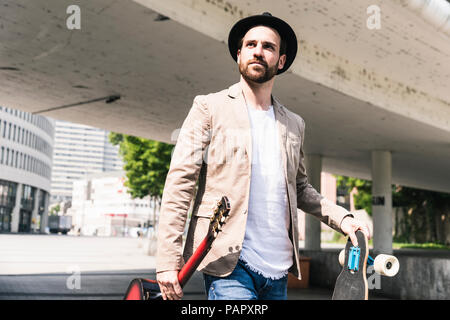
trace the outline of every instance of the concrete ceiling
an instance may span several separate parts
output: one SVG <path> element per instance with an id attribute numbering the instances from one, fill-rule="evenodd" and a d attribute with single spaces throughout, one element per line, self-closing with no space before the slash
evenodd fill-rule
<path id="1" fill-rule="evenodd" d="M 391 150 L 393 162 L 393 183 L 440 191 L 450 192 L 450 37 L 425 21 L 418 13 L 405 7 L 401 1 L 378 1 L 382 13 L 381 30 L 366 29 L 367 8 L 373 1 L 348 1 L 345 6 L 335 1 L 250 1 L 242 6 L 240 1 L 199 0 L 195 1 L 111 1 L 107 0 L 77 1 L 81 9 L 81 30 L 70 30 L 66 27 L 67 9 L 73 0 L 0 0 L 0 105 L 65 120 L 172 143 L 171 134 L 182 124 L 195 95 L 218 91 L 238 81 L 239 76 L 235 63 L 229 55 L 226 40 L 229 28 L 242 16 L 268 11 L 287 20 L 299 35 L 299 53 L 291 71 L 277 78 L 274 93 L 288 108 L 302 116 L 307 124 L 305 152 L 323 154 L 323 168 L 328 172 L 370 179 L 370 150 Z M 121 99 L 109 104 L 100 102 L 57 108 L 108 96 L 120 93 Z M 171 18 L 165 20 L 159 13 Z"/>

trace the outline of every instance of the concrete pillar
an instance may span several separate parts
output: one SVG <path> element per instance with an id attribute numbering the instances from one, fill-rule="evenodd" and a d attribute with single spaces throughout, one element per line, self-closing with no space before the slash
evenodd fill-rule
<path id="1" fill-rule="evenodd" d="M 48 225 L 48 213 L 49 199 L 49 195 L 46 191 L 43 196 L 45 196 L 44 208 L 44 212 L 42 214 L 40 218 L 40 232 L 42 233 L 46 233 L 46 229 Z"/>
<path id="2" fill-rule="evenodd" d="M 21 202 L 23 185 L 19 183 L 17 185 L 16 194 L 15 205 L 12 211 L 11 220 L 11 232 L 17 233 L 19 228 Z"/>
<path id="3" fill-rule="evenodd" d="M 376 150 L 372 152 L 372 206 L 373 228 L 373 242 L 375 254 L 392 254 L 392 189 L 391 185 L 392 175 L 392 166 L 391 151 L 380 151 Z"/>
<path id="4" fill-rule="evenodd" d="M 309 214 L 305 214 L 305 250 L 321 250 L 321 222 L 316 218 Z M 320 194 L 321 190 L 321 182 L 322 160 L 322 156 L 315 154 L 311 154 L 305 156 L 305 164 L 306 170 L 308 177 L 308 181 Z"/>
<path id="5" fill-rule="evenodd" d="M 35 193 L 33 207 L 31 218 L 31 227 L 30 229 L 31 233 L 35 233 L 36 232 L 37 224 L 39 217 L 38 211 L 39 209 L 39 201 L 41 196 L 41 190 L 37 188 L 36 187 Z"/>

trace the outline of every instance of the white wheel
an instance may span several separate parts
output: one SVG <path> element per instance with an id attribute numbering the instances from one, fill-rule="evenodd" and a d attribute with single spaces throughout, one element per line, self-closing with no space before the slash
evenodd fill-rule
<path id="1" fill-rule="evenodd" d="M 345 249 L 344 249 L 340 251 L 339 256 L 339 262 L 341 266 L 344 266 L 345 260 Z"/>
<path id="2" fill-rule="evenodd" d="M 396 275 L 399 270 L 399 262 L 397 258 L 391 255 L 381 254 L 375 258 L 374 263 L 374 270 L 379 274 L 386 276 L 392 277 Z"/>

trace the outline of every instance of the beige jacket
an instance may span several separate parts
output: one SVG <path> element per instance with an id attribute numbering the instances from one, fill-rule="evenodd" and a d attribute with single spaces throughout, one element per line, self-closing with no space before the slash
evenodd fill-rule
<path id="1" fill-rule="evenodd" d="M 231 273 L 236 265 L 241 251 L 246 225 L 250 185 L 252 151 L 250 123 L 241 87 L 239 83 L 219 92 L 195 97 L 193 105 L 182 126 L 174 151 L 163 194 L 158 231 L 157 258 L 157 272 L 172 270 L 179 270 L 205 236 L 214 204 L 224 195 L 229 198 L 231 207 L 230 215 L 221 232 L 213 243 L 210 251 L 197 270 L 216 276 L 225 276 Z M 303 144 L 305 129 L 305 122 L 301 117 L 285 108 L 276 98 L 272 97 L 275 117 L 277 123 L 286 182 L 290 216 L 291 220 L 289 235 L 293 243 L 294 264 L 289 271 L 300 278 L 298 238 L 298 221 L 297 208 L 313 215 L 337 231 L 342 233 L 340 226 L 342 220 L 348 211 L 322 197 L 308 182 L 304 162 Z M 182 254 L 182 237 L 185 227 L 191 202 L 195 198 L 183 255 Z M 194 194 L 198 180 L 198 187 L 196 195 Z"/>

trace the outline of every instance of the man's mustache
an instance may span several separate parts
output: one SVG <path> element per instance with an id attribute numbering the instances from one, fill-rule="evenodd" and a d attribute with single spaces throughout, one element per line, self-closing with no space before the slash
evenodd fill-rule
<path id="1" fill-rule="evenodd" d="M 251 60 L 253 61 L 249 61 L 247 65 L 249 65 L 253 63 L 257 63 L 262 65 L 266 67 L 267 67 L 267 63 L 263 62 L 265 61 L 259 60 Z"/>

